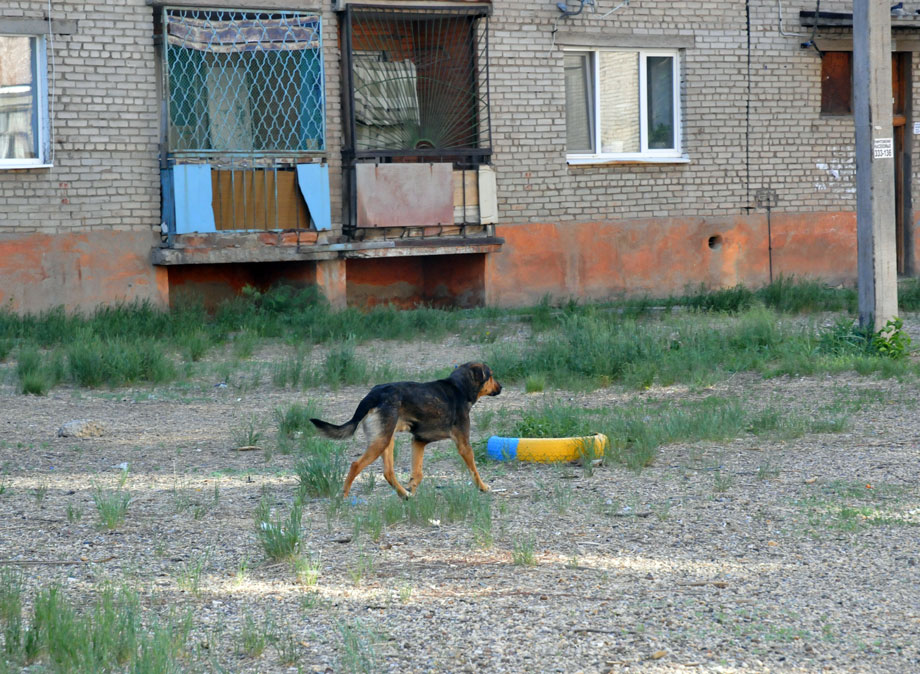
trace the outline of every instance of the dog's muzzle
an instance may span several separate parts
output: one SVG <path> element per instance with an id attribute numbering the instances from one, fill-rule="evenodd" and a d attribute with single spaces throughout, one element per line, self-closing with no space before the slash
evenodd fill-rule
<path id="1" fill-rule="evenodd" d="M 502 387 L 500 383 L 496 382 L 495 383 L 496 388 L 493 391 L 488 394 L 491 396 L 496 396 L 500 394 L 502 390 Z"/>

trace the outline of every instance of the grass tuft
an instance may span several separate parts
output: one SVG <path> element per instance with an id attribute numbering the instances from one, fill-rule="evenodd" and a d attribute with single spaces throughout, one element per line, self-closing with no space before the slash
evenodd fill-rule
<path id="1" fill-rule="evenodd" d="M 287 517 L 274 517 L 265 498 L 263 498 L 257 510 L 255 519 L 257 536 L 266 555 L 271 561 L 288 561 L 293 559 L 299 551 L 302 543 L 301 523 L 302 519 L 302 505 L 298 502 L 294 503 Z"/>
<path id="2" fill-rule="evenodd" d="M 330 497 L 339 493 L 342 489 L 346 470 L 346 460 L 343 447 L 335 441 L 316 436 L 308 436 L 304 442 L 300 457 L 294 468 L 299 480 L 299 487 L 302 494 L 312 497 Z"/>

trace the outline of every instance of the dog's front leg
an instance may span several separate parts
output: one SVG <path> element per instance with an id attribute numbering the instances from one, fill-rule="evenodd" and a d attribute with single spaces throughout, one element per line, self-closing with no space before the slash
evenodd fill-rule
<path id="1" fill-rule="evenodd" d="M 487 492 L 491 489 L 482 481 L 475 463 L 474 453 L 467 436 L 459 434 L 455 434 L 453 438 L 457 447 L 459 453 L 466 464 L 478 488 L 483 492 Z"/>

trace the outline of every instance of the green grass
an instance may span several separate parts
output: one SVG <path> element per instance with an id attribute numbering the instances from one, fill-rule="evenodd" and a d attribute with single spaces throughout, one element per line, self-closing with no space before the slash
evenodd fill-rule
<path id="1" fill-rule="evenodd" d="M 712 291 L 701 289 L 668 299 L 639 298 L 604 304 L 553 303 L 548 297 L 534 308 L 509 311 L 492 308 L 454 311 L 426 308 L 404 311 L 391 308 L 332 310 L 316 291 L 281 287 L 265 292 L 248 289 L 241 296 L 225 302 L 209 315 L 200 305 L 180 302 L 174 309 L 162 310 L 145 301 L 104 306 L 87 314 L 59 309 L 24 316 L 0 310 L 0 358 L 15 352 L 20 391 L 41 395 L 64 380 L 87 388 L 167 383 L 190 375 L 190 367 L 180 369 L 175 362 L 200 360 L 217 345 L 227 343 L 236 368 L 267 340 L 279 340 L 296 348 L 293 356 L 272 366 L 271 379 L 277 387 L 338 386 L 388 380 L 395 374 L 392 367 L 373 367 L 357 355 L 355 346 L 371 339 L 438 340 L 450 333 L 465 334 L 471 342 L 482 344 L 492 367 L 504 382 L 523 382 L 529 391 L 544 390 L 548 382 L 553 388 L 586 389 L 618 383 L 637 388 L 678 383 L 705 386 L 738 371 L 752 370 L 771 376 L 786 374 L 802 375 L 849 370 L 893 376 L 917 369 L 908 363 L 888 364 L 877 352 L 848 348 L 844 329 L 831 329 L 829 337 L 813 326 L 794 326 L 782 316 L 832 310 L 852 315 L 855 308 L 854 290 L 828 287 L 816 280 L 781 277 L 768 286 L 753 290 L 742 286 Z M 539 338 L 519 347 L 492 345 L 499 317 L 528 322 Z M 902 311 L 920 307 L 920 284 L 902 281 Z M 315 371 L 306 366 L 308 344 L 329 344 L 327 355 Z M 879 345 L 886 354 L 907 353 L 898 342 Z M 675 314 L 667 309 L 684 308 Z"/>
<path id="2" fill-rule="evenodd" d="M 183 650 L 190 628 L 188 621 L 170 621 L 162 625 L 157 620 L 143 619 L 137 594 L 127 588 L 116 591 L 107 586 L 102 591 L 93 605 L 77 609 L 68 601 L 60 587 L 54 585 L 40 591 L 30 600 L 26 597 L 21 575 L 17 572 L 6 569 L 0 571 L 0 628 L 4 641 L 3 654 L 8 664 L 36 667 L 43 671 L 87 673 L 125 671 L 144 673 L 176 671 L 179 653 Z M 32 604 L 31 616 L 26 620 L 24 605 Z"/>
<path id="3" fill-rule="evenodd" d="M 809 487 L 804 497 L 798 500 L 797 505 L 809 527 L 807 531 L 813 535 L 820 535 L 823 530 L 834 530 L 849 533 L 857 533 L 870 527 L 885 526 L 920 526 L 919 522 L 912 512 L 905 512 L 910 502 L 903 497 L 909 496 L 909 490 L 904 486 L 833 480 L 828 482 L 815 484 Z"/>
<path id="4" fill-rule="evenodd" d="M 550 400 L 540 406 L 524 410 L 519 418 L 504 419 L 497 434 L 510 437 L 561 437 L 584 436 L 597 432 L 606 434 L 611 445 L 603 461 L 620 463 L 637 470 L 653 464 L 661 447 L 678 442 L 727 441 L 747 434 L 782 439 L 792 439 L 809 433 L 842 432 L 849 427 L 851 411 L 836 403 L 817 410 L 790 408 L 788 403 L 772 402 L 761 409 L 748 409 L 741 399 L 710 396 L 697 400 L 647 400 L 609 408 L 593 408 L 575 407 Z M 592 463 L 589 457 L 584 463 L 586 467 Z"/>
<path id="5" fill-rule="evenodd" d="M 350 674 L 370 674 L 379 670 L 375 645 L 379 638 L 375 631 L 356 618 L 353 622 L 338 622 L 337 627 L 341 640 L 341 645 L 339 655 L 339 669 Z"/>
<path id="6" fill-rule="evenodd" d="M 616 384 L 642 389 L 655 385 L 667 386 L 680 383 L 695 386 L 712 385 L 736 372 L 753 371 L 769 376 L 811 374 L 851 370 L 892 374 L 913 372 L 917 369 L 904 359 L 893 364 L 881 348 L 862 348 L 856 340 L 847 340 L 851 325 L 826 329 L 800 322 L 783 321 L 777 312 L 760 305 L 732 315 L 692 312 L 638 320 L 588 306 L 561 316 L 557 328 L 547 331 L 541 339 L 511 347 L 504 345 L 489 352 L 487 360 L 503 381 L 522 382 L 541 377 L 560 389 L 581 390 Z M 887 343 L 888 353 L 907 353 L 902 344 Z"/>
<path id="7" fill-rule="evenodd" d="M 317 436 L 307 436 L 304 440 L 300 453 L 300 457 L 295 466 L 295 471 L 299 480 L 299 487 L 302 494 L 312 497 L 331 497 L 341 493 L 347 466 L 343 443 Z"/>
<path id="8" fill-rule="evenodd" d="M 350 511 L 355 538 L 363 534 L 375 542 L 380 539 L 385 529 L 402 522 L 421 527 L 446 526 L 456 523 L 465 523 L 471 526 L 478 544 L 482 547 L 489 547 L 492 542 L 491 498 L 472 485 L 456 482 L 437 482 L 430 480 L 422 483 L 410 499 L 402 500 L 390 494 L 380 499 L 376 499 L 365 505 L 359 505 Z"/>
<path id="9" fill-rule="evenodd" d="M 311 401 L 306 404 L 294 403 L 284 408 L 280 407 L 275 409 L 274 417 L 277 425 L 277 441 L 279 449 L 282 453 L 287 454 L 304 444 L 306 438 L 315 434 L 316 430 L 309 419 L 319 416 L 320 409 Z"/>
<path id="10" fill-rule="evenodd" d="M 96 487 L 93 493 L 93 498 L 102 527 L 111 530 L 115 529 L 124 523 L 131 500 L 130 493 L 120 488 L 113 491 L 106 491 Z"/>
<path id="11" fill-rule="evenodd" d="M 302 519 L 302 506 L 299 502 L 295 502 L 287 516 L 273 516 L 267 501 L 264 497 L 257 508 L 255 519 L 257 537 L 267 558 L 273 561 L 289 561 L 294 559 L 300 550 L 302 543 L 301 523 Z"/>
<path id="12" fill-rule="evenodd" d="M 202 554 L 187 562 L 183 562 L 181 567 L 177 575 L 177 583 L 179 588 L 196 596 L 200 594 L 200 583 L 202 574 L 208 563 L 211 553 L 207 551 Z"/>
<path id="13" fill-rule="evenodd" d="M 231 438 L 235 448 L 252 447 L 260 447 L 263 441 L 265 432 L 265 424 L 255 415 L 251 415 L 246 421 L 231 428 Z"/>
<path id="14" fill-rule="evenodd" d="M 537 563 L 534 550 L 535 546 L 535 539 L 531 536 L 522 536 L 514 539 L 512 543 L 512 561 L 515 566 L 535 566 Z"/>
<path id="15" fill-rule="evenodd" d="M 103 386 L 115 387 L 138 383 L 158 384 L 173 380 L 177 375 L 175 365 L 166 355 L 164 348 L 158 343 L 146 339 L 127 340 L 120 338 L 104 339 L 80 335 L 66 349 L 67 370 L 70 380 L 78 386 L 93 388 Z"/>

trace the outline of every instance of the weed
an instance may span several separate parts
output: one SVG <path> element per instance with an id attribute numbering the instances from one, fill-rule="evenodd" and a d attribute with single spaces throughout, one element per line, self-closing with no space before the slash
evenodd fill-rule
<path id="1" fill-rule="evenodd" d="M 47 482 L 41 482 L 33 491 L 33 495 L 38 506 L 41 507 L 45 498 L 49 490 L 49 486 Z"/>
<path id="2" fill-rule="evenodd" d="M 16 616 L 21 614 L 21 583 L 17 588 L 16 581 L 0 576 L 0 617 L 12 618 L 4 624 L 6 654 L 15 662 L 28 663 L 45 660 L 54 671 L 83 672 L 128 671 L 142 673 L 175 671 L 176 658 L 188 636 L 188 625 L 171 624 L 164 627 L 154 626 L 146 630 L 142 626 L 139 601 L 136 594 L 126 589 L 116 592 L 107 586 L 94 605 L 85 611 L 77 611 L 65 598 L 59 587 L 55 586 L 39 591 L 33 602 L 32 617 L 27 631 L 15 627 Z"/>
<path id="3" fill-rule="evenodd" d="M 342 489 L 346 468 L 346 461 L 343 449 L 340 444 L 328 439 L 313 436 L 306 438 L 300 459 L 294 468 L 299 480 L 299 487 L 302 493 L 312 497 L 331 497 Z"/>
<path id="4" fill-rule="evenodd" d="M 238 562 L 235 574 L 235 581 L 237 585 L 241 585 L 245 581 L 249 567 L 249 560 L 248 555 L 244 555 Z"/>
<path id="5" fill-rule="evenodd" d="M 174 379 L 176 375 L 175 365 L 165 356 L 162 345 L 148 339 L 139 338 L 132 340 L 116 339 L 103 339 L 81 333 L 66 347 L 68 370 L 71 380 L 77 385 L 92 388 L 107 385 L 112 387 L 129 385 L 137 382 L 162 383 Z"/>
<path id="6" fill-rule="evenodd" d="M 404 604 L 410 601 L 414 590 L 412 585 L 408 583 L 404 583 L 400 585 L 398 590 L 398 594 L 400 602 Z"/>
<path id="7" fill-rule="evenodd" d="M 361 550 L 354 565 L 349 568 L 348 573 L 353 583 L 356 585 L 360 584 L 361 580 L 374 572 L 375 561 L 373 555 Z"/>
<path id="8" fill-rule="evenodd" d="M 253 447 L 260 447 L 264 436 L 264 425 L 259 419 L 257 415 L 251 415 L 245 423 L 231 429 L 231 438 L 236 448 Z"/>
<path id="9" fill-rule="evenodd" d="M 896 360 L 904 358 L 910 350 L 911 338 L 903 329 L 903 320 L 895 316 L 887 322 L 884 328 L 874 334 L 871 341 L 871 348 L 881 356 Z"/>
<path id="10" fill-rule="evenodd" d="M 411 523 L 429 527 L 434 521 L 443 526 L 454 522 L 463 521 L 469 518 L 482 524 L 491 522 L 491 518 L 482 512 L 491 508 L 490 497 L 481 493 L 472 485 L 451 482 L 435 485 L 429 482 L 421 484 L 413 497 L 404 503 L 405 518 Z"/>
<path id="11" fill-rule="evenodd" d="M 574 493 L 572 487 L 557 480 L 553 484 L 549 496 L 550 502 L 554 510 L 559 514 L 565 514 L 568 510 L 572 503 L 574 498 Z"/>
<path id="12" fill-rule="evenodd" d="M 519 566 L 535 566 L 537 563 L 534 551 L 535 543 L 534 537 L 529 536 L 515 538 L 512 543 L 512 560 L 514 565 Z"/>
<path id="13" fill-rule="evenodd" d="M 545 375 L 539 374 L 534 374 L 527 377 L 525 381 L 525 393 L 532 393 L 543 392 L 546 387 L 546 379 Z"/>
<path id="14" fill-rule="evenodd" d="M 290 438 L 300 435 L 309 435 L 314 433 L 315 429 L 310 419 L 318 416 L 319 410 L 314 403 L 310 402 L 306 404 L 294 403 L 285 409 L 278 407 L 275 411 L 275 418 L 277 422 L 279 435 Z"/>
<path id="15" fill-rule="evenodd" d="M 301 523 L 302 515 L 302 505 L 298 502 L 294 503 L 287 518 L 276 518 L 272 517 L 266 498 L 264 496 L 256 512 L 256 532 L 263 549 L 267 557 L 274 561 L 290 560 L 296 555 L 300 548 L 302 541 Z"/>
<path id="16" fill-rule="evenodd" d="M 251 358 L 254 352 L 258 339 L 258 335 L 254 332 L 249 331 L 245 331 L 234 335 L 232 345 L 233 356 L 239 360 L 245 360 Z"/>
<path id="17" fill-rule="evenodd" d="M 364 511 L 355 514 L 354 521 L 354 537 L 358 538 L 362 531 L 366 533 L 371 540 L 375 542 L 379 541 L 382 535 L 384 523 L 384 515 L 380 508 L 376 507 L 370 507 Z"/>
<path id="18" fill-rule="evenodd" d="M 734 482 L 733 476 L 728 473 L 723 473 L 720 469 L 713 472 L 713 488 L 715 492 L 720 493 L 727 492 L 732 486 Z"/>
<path id="19" fill-rule="evenodd" d="M 340 670 L 354 674 L 370 674 L 377 671 L 377 655 L 373 644 L 378 638 L 376 634 L 362 622 L 357 619 L 350 623 L 339 622 L 337 627 L 342 639 L 342 649 L 340 655 Z"/>
<path id="20" fill-rule="evenodd" d="M 183 349 L 187 360 L 193 362 L 197 362 L 201 360 L 211 346 L 211 339 L 209 334 L 204 330 L 197 330 L 187 336 L 184 340 Z"/>
<path id="21" fill-rule="evenodd" d="M 267 618 L 259 625 L 249 612 L 245 613 L 241 636 L 240 651 L 243 655 L 253 658 L 259 657 L 264 651 L 268 643 L 272 640 L 273 634 L 273 625 L 270 617 Z"/>
<path id="22" fill-rule="evenodd" d="M 478 547 L 485 549 L 491 548 L 494 543 L 494 538 L 492 530 L 492 513 L 490 505 L 487 500 L 484 505 L 474 509 L 472 519 L 472 528 L 475 542 Z"/>
<path id="23" fill-rule="evenodd" d="M 100 520 L 101 526 L 111 530 L 116 528 L 124 522 L 128 507 L 131 501 L 130 493 L 124 491 L 121 486 L 116 490 L 107 492 L 98 487 L 94 489 L 93 498 Z"/>
<path id="24" fill-rule="evenodd" d="M 301 658 L 302 654 L 299 642 L 295 636 L 289 633 L 286 633 L 282 636 L 275 634 L 273 640 L 278 653 L 278 657 L 281 664 L 292 666 L 297 664 Z"/>
<path id="25" fill-rule="evenodd" d="M 82 509 L 76 508 L 73 505 L 69 504 L 66 509 L 66 514 L 68 522 L 75 523 L 81 521 L 83 513 Z"/>
<path id="26" fill-rule="evenodd" d="M 766 461 L 758 466 L 756 477 L 758 480 L 763 481 L 777 478 L 780 473 L 780 469 L 772 464 L 770 461 Z"/>
<path id="27" fill-rule="evenodd" d="M 20 349 L 17 360 L 16 373 L 19 380 L 20 393 L 31 395 L 44 395 L 63 378 L 63 366 L 59 354 L 56 352 L 50 356 L 41 354 L 35 347 L 27 346 Z"/>
<path id="28" fill-rule="evenodd" d="M 308 554 L 305 556 L 299 556 L 294 558 L 291 563 L 292 569 L 299 584 L 304 587 L 309 588 L 315 587 L 318 581 L 321 569 L 320 561 Z"/>
<path id="29" fill-rule="evenodd" d="M 0 632 L 3 636 L 4 642 L 4 651 L 7 656 L 13 656 L 18 654 L 22 647 L 23 625 L 23 580 L 21 571 L 8 568 L 0 568 Z"/>
<path id="30" fill-rule="evenodd" d="M 177 582 L 179 588 L 196 596 L 199 596 L 201 575 L 208 563 L 210 555 L 210 551 L 206 551 L 189 562 L 184 562 L 178 573 Z"/>
<path id="31" fill-rule="evenodd" d="M 671 503 L 669 499 L 667 499 L 658 504 L 654 505 L 650 508 L 658 520 L 663 522 L 668 520 L 670 516 Z"/>
<path id="32" fill-rule="evenodd" d="M 342 385 L 359 384 L 366 383 L 369 378 L 369 366 L 364 360 L 356 355 L 354 340 L 350 339 L 330 348 L 324 360 L 319 374 L 326 385 L 336 389 Z"/>

